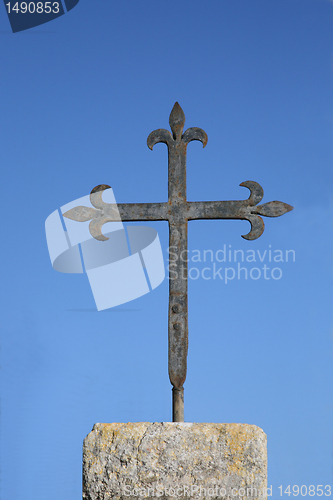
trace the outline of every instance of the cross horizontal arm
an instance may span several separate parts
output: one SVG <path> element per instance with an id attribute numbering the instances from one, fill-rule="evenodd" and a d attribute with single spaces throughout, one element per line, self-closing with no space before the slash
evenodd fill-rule
<path id="1" fill-rule="evenodd" d="M 262 234 L 264 232 L 265 226 L 262 218 L 257 215 L 257 207 L 249 206 L 249 200 L 241 200 L 237 201 L 223 201 L 201 202 L 187 202 L 187 220 L 220 219 L 238 219 L 247 220 L 251 223 L 251 228 L 250 232 L 241 236 L 245 239 L 252 240 L 259 238 Z"/>
<path id="2" fill-rule="evenodd" d="M 239 200 L 237 201 L 227 201 L 193 202 L 187 202 L 187 220 L 213 219 L 239 219 L 246 218 L 246 214 L 249 214 L 249 209 L 248 200 Z"/>
<path id="3" fill-rule="evenodd" d="M 118 207 L 120 217 L 122 221 L 144 221 L 149 220 L 153 221 L 168 220 L 168 203 L 134 203 L 132 204 L 117 204 L 117 209 Z"/>
<path id="4" fill-rule="evenodd" d="M 250 240 L 254 240 L 260 237 L 265 228 L 264 221 L 258 214 L 270 217 L 277 217 L 294 209 L 290 205 L 277 201 L 270 202 L 263 205 L 257 205 L 249 204 L 249 200 L 232 201 L 202 202 L 187 202 L 187 220 L 218 219 L 238 219 L 247 220 L 251 223 L 251 228 L 250 232 L 241 236 L 245 239 Z"/>
<path id="5" fill-rule="evenodd" d="M 101 228 L 106 222 L 119 221 L 167 221 L 171 224 L 180 223 L 185 223 L 189 220 L 216 219 L 239 219 L 248 220 L 251 224 L 251 231 L 242 237 L 249 240 L 257 239 L 264 231 L 264 223 L 260 215 L 271 217 L 277 217 L 291 210 L 291 206 L 278 201 L 269 202 L 263 205 L 255 205 L 262 199 L 263 193 L 261 186 L 251 180 L 241 184 L 251 190 L 251 195 L 247 200 L 227 201 L 189 202 L 185 199 L 182 203 L 174 205 L 170 200 L 164 203 L 107 204 L 102 201 L 102 192 L 95 192 L 90 195 L 91 201 L 95 208 L 80 206 L 74 208 L 63 214 L 67 218 L 81 222 L 91 220 L 89 227 L 92 236 L 101 241 L 109 239 L 102 234 Z"/>

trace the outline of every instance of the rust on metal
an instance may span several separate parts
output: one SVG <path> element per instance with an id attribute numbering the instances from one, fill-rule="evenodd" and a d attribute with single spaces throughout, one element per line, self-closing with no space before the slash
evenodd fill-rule
<path id="1" fill-rule="evenodd" d="M 147 145 L 152 150 L 154 145 L 160 142 L 165 143 L 168 149 L 168 202 L 161 203 L 111 204 L 104 203 L 102 199 L 103 190 L 110 186 L 100 185 L 93 189 L 90 196 L 91 203 L 96 208 L 77 207 L 65 213 L 64 216 L 77 221 L 91 221 L 89 227 L 93 237 L 102 241 L 107 239 L 102 233 L 101 229 L 104 223 L 117 220 L 128 221 L 157 221 L 164 220 L 169 222 L 169 248 L 173 247 L 174 258 L 169 264 L 169 301 L 168 354 L 169 376 L 173 389 L 173 422 L 184 422 L 184 392 L 183 385 L 186 380 L 188 343 L 188 298 L 187 294 L 188 282 L 188 274 L 187 261 L 181 258 L 187 251 L 188 239 L 187 234 L 188 220 L 213 219 L 234 219 L 249 220 L 252 229 L 242 237 L 248 240 L 254 240 L 260 237 L 264 230 L 264 222 L 260 216 L 278 217 L 292 210 L 292 206 L 275 200 L 259 206 L 264 194 L 263 188 L 254 181 L 241 182 L 240 186 L 245 187 L 251 192 L 246 200 L 226 201 L 188 202 L 186 194 L 186 153 L 188 143 L 194 140 L 201 141 L 204 148 L 208 140 L 207 134 L 201 129 L 196 127 L 189 128 L 183 133 L 185 122 L 185 115 L 180 105 L 176 101 L 169 118 L 169 122 L 172 133 L 165 129 L 157 129 L 148 136 Z"/>

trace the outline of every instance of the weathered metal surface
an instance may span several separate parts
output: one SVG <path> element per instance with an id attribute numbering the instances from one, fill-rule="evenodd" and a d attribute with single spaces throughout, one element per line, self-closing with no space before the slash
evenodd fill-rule
<path id="1" fill-rule="evenodd" d="M 172 404 L 173 422 L 184 422 L 184 389 L 183 387 L 179 388 L 173 387 L 172 392 Z"/>
<path id="2" fill-rule="evenodd" d="M 116 220 L 131 221 L 163 220 L 171 222 L 182 218 L 185 222 L 189 220 L 212 219 L 239 219 L 248 220 L 251 224 L 251 231 L 241 237 L 251 240 L 257 239 L 264 232 L 264 223 L 260 215 L 270 217 L 278 217 L 292 210 L 291 206 L 278 200 L 261 205 L 256 205 L 263 198 L 263 189 L 257 182 L 247 181 L 240 184 L 250 190 L 250 196 L 247 200 L 204 202 L 189 202 L 177 203 L 172 200 L 162 203 L 108 204 L 103 202 L 101 198 L 102 192 L 97 198 L 91 197 L 92 203 L 97 209 L 81 206 L 76 207 L 63 214 L 67 218 L 81 222 L 92 220 L 91 225 L 95 227 L 93 236 L 98 239 L 108 240 L 100 232 L 103 224 Z M 105 185 L 99 185 L 91 192 L 101 191 L 110 187 Z"/>
<path id="3" fill-rule="evenodd" d="M 169 265 L 169 309 L 168 344 L 169 378 L 174 388 L 173 393 L 173 421 L 184 421 L 183 395 L 182 389 L 186 378 L 187 366 L 188 338 L 188 299 L 187 295 L 188 283 L 187 276 L 188 272 L 187 263 L 181 256 L 187 253 L 187 222 L 186 163 L 186 154 L 187 144 L 193 140 L 200 140 L 205 147 L 208 139 L 206 133 L 198 128 L 188 129 L 183 135 L 183 130 L 185 122 L 185 116 L 179 104 L 175 103 L 170 115 L 169 122 L 172 133 L 163 129 L 154 130 L 148 137 L 147 144 L 151 150 L 157 142 L 166 142 L 168 149 L 168 196 L 169 246 L 172 251 L 173 258 Z"/>
<path id="4" fill-rule="evenodd" d="M 172 133 L 164 129 L 157 129 L 148 136 L 147 144 L 150 149 L 160 141 L 168 146 L 168 203 L 146 203 L 113 205 L 104 203 L 102 199 L 102 191 L 110 186 L 100 185 L 93 189 L 90 196 L 91 203 L 96 208 L 77 207 L 62 215 L 77 221 L 91 221 L 89 226 L 91 234 L 98 240 L 107 240 L 100 230 L 106 222 L 118 220 L 127 221 L 167 220 L 169 224 L 169 246 L 172 251 L 169 264 L 169 323 L 168 328 L 169 350 L 169 376 L 173 389 L 173 422 L 184 422 L 184 392 L 183 385 L 186 379 L 188 343 L 188 300 L 187 296 L 188 278 L 187 260 L 181 256 L 187 255 L 187 228 L 189 220 L 208 219 L 236 219 L 249 220 L 252 229 L 243 238 L 253 240 L 261 236 L 264 230 L 264 222 L 260 216 L 277 217 L 292 210 L 290 205 L 277 201 L 258 205 L 264 194 L 263 188 L 255 181 L 246 181 L 239 185 L 250 189 L 249 199 L 233 201 L 187 202 L 186 193 L 186 153 L 188 142 L 195 140 L 201 141 L 204 148 L 208 140 L 207 135 L 202 129 L 194 127 L 183 132 L 185 116 L 180 105 L 176 102 L 170 114 L 169 122 Z"/>
<path id="5" fill-rule="evenodd" d="M 168 203 L 138 203 L 136 204 L 118 204 L 118 208 L 120 216 L 123 221 L 135 221 L 158 220 L 168 220 Z"/>

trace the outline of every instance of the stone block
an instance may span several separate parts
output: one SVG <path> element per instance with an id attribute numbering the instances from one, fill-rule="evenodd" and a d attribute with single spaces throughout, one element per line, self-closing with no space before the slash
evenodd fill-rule
<path id="1" fill-rule="evenodd" d="M 267 468 L 266 435 L 261 429 L 253 425 L 240 424 L 188 423 L 141 423 L 95 424 L 92 431 L 84 440 L 83 455 L 83 500 L 139 500 L 143 499 L 180 500 L 190 499 L 229 500 L 264 500 L 267 492 Z"/>

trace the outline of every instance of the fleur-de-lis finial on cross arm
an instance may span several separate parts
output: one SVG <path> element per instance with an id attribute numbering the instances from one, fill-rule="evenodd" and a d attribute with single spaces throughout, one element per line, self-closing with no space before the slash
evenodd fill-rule
<path id="1" fill-rule="evenodd" d="M 106 222 L 115 221 L 120 221 L 119 213 L 116 204 L 107 204 L 102 199 L 103 190 L 110 188 L 110 186 L 104 184 L 95 187 L 90 194 L 90 202 L 95 208 L 80 206 L 74 208 L 64 213 L 63 216 L 72 220 L 79 222 L 86 222 L 90 220 L 89 231 L 94 238 L 100 241 L 106 241 L 110 239 L 103 235 L 101 229 Z"/>
<path id="2" fill-rule="evenodd" d="M 264 230 L 264 222 L 260 216 L 277 217 L 291 211 L 294 207 L 282 202 L 274 201 L 259 205 L 264 193 L 262 187 L 254 181 L 246 181 L 239 185 L 250 189 L 250 196 L 247 200 L 224 201 L 192 202 L 187 201 L 186 192 L 186 152 L 188 143 L 194 140 L 201 141 L 204 148 L 208 140 L 207 135 L 201 128 L 191 127 L 184 132 L 185 116 L 181 106 L 176 102 L 170 114 L 169 122 L 172 133 L 165 129 L 157 129 L 148 136 L 147 144 L 150 149 L 160 141 L 168 146 L 168 201 L 163 203 L 117 204 L 118 212 L 113 204 L 104 203 L 102 199 L 103 190 L 110 186 L 100 185 L 93 189 L 90 196 L 91 203 L 96 208 L 76 207 L 62 215 L 80 222 L 91 220 L 89 228 L 93 237 L 102 241 L 108 239 L 100 232 L 104 223 L 121 219 L 123 221 L 153 221 L 164 220 L 169 222 L 169 248 L 173 247 L 177 258 L 172 261 L 169 267 L 169 376 L 173 389 L 173 421 L 184 422 L 184 392 L 183 385 L 186 379 L 188 342 L 187 261 L 180 257 L 188 252 L 187 231 L 188 221 L 204 219 L 241 219 L 250 221 L 251 229 L 243 238 L 253 240 L 261 236 Z"/>

